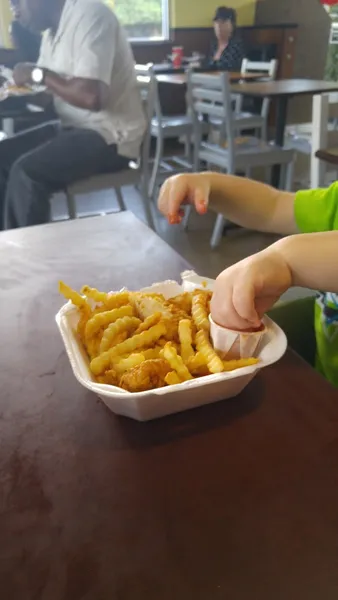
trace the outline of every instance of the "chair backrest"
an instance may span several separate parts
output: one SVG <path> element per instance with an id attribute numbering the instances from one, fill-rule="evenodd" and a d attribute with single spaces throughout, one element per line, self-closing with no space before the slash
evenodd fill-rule
<path id="1" fill-rule="evenodd" d="M 265 81 L 272 81 L 276 79 L 277 75 L 278 66 L 278 62 L 275 58 L 269 61 L 251 61 L 245 57 L 242 62 L 241 71 L 242 74 L 251 73 L 263 73 L 267 76 L 261 79 Z M 271 102 L 271 98 L 265 98 L 262 103 L 261 114 L 264 118 L 268 117 L 269 110 Z M 243 97 L 240 97 L 237 104 L 236 109 L 239 113 L 242 109 L 243 101 Z"/>
<path id="2" fill-rule="evenodd" d="M 141 97 L 146 120 L 146 129 L 142 143 L 140 163 L 139 168 L 141 169 L 144 188 L 146 190 L 148 185 L 149 173 L 150 148 L 151 144 L 151 121 L 155 112 L 157 85 L 156 78 L 151 65 L 135 65 L 136 78 Z"/>
<path id="3" fill-rule="evenodd" d="M 135 70 L 138 76 L 142 76 L 145 72 L 152 73 L 153 80 L 152 84 L 153 88 L 153 113 L 152 117 L 156 115 L 159 125 L 161 124 L 163 117 L 160 100 L 159 93 L 159 88 L 158 83 L 155 72 L 153 68 L 153 63 L 148 63 L 147 65 L 135 64 Z"/>
<path id="4" fill-rule="evenodd" d="M 235 161 L 235 140 L 233 114 L 231 95 L 231 88 L 229 74 L 225 72 L 215 75 L 211 75 L 189 72 L 188 77 L 188 99 L 190 111 L 193 116 L 194 128 L 195 150 L 195 167 L 198 163 L 198 154 L 202 136 L 202 130 L 201 123 L 213 117 L 221 120 L 220 135 L 220 145 L 227 145 L 230 163 Z"/>
<path id="5" fill-rule="evenodd" d="M 267 78 L 273 80 L 277 77 L 278 62 L 275 58 L 270 61 L 251 61 L 245 57 L 242 62 L 241 71 L 242 74 L 251 73 L 257 72 L 266 74 Z"/>

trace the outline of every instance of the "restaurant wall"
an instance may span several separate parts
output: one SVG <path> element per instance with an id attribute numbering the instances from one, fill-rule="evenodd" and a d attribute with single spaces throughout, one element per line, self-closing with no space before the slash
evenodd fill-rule
<path id="1" fill-rule="evenodd" d="M 171 28 L 179 28 L 210 27 L 216 8 L 221 5 L 225 5 L 236 9 L 238 16 L 238 24 L 242 26 L 245 25 L 253 25 L 255 20 L 256 0 L 210 0 L 207 2 L 204 0 L 171 0 L 170 17 L 170 24 Z"/>
<path id="2" fill-rule="evenodd" d="M 298 36 L 294 54 L 294 65 L 293 76 L 301 78 L 322 79 L 324 76 L 331 22 L 330 18 L 324 8 L 318 0 L 258 0 L 256 10 L 256 25 L 284 23 L 294 23 L 298 25 Z M 289 121 L 293 123 L 299 123 L 311 121 L 312 98 L 299 98 L 292 101 L 292 105 L 289 114 Z"/>

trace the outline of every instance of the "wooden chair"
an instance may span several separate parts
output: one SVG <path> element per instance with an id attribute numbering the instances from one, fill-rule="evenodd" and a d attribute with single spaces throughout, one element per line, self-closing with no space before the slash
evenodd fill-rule
<path id="1" fill-rule="evenodd" d="M 230 82 L 228 73 L 223 73 L 217 76 L 192 73 L 189 76 L 189 97 L 191 104 L 190 109 L 194 118 L 195 154 L 194 169 L 198 171 L 202 160 L 209 167 L 214 167 L 228 174 L 245 173 L 248 177 L 252 168 L 259 167 L 271 167 L 275 165 L 281 165 L 284 171 L 285 189 L 291 189 L 293 176 L 294 150 L 278 147 L 261 139 L 254 137 L 235 137 L 236 122 L 233 113 Z M 215 117 L 221 121 L 220 136 L 219 144 L 203 141 L 201 125 L 205 119 L 209 120 Z M 223 215 L 218 215 L 211 239 L 211 248 L 217 247 L 220 241 L 225 223 Z M 188 206 L 184 223 L 186 227 L 192 207 Z"/>
<path id="2" fill-rule="evenodd" d="M 271 98 L 264 98 L 261 108 L 260 114 L 244 111 L 243 106 L 244 99 L 242 95 L 237 95 L 236 100 L 235 111 L 238 116 L 243 118 L 246 117 L 250 122 L 250 120 L 255 123 L 253 129 L 257 130 L 257 134 L 264 140 L 267 140 L 268 136 L 268 119 L 271 102 Z M 242 60 L 241 73 L 244 74 L 255 72 L 263 73 L 267 76 L 263 78 L 266 81 L 275 80 L 277 75 L 278 65 L 278 61 L 274 59 L 267 62 L 253 62 L 246 58 Z"/>
<path id="3" fill-rule="evenodd" d="M 338 116 L 338 93 L 332 93 L 313 97 L 313 122 L 312 145 L 311 178 L 311 188 L 324 187 L 327 183 L 327 179 L 326 174 L 329 169 L 333 171 L 333 177 L 338 178 L 338 132 L 337 128 Z"/>
<path id="4" fill-rule="evenodd" d="M 158 83 L 154 74 L 154 85 L 155 89 L 154 96 L 154 114 L 151 120 L 151 135 L 156 141 L 156 147 L 154 160 L 152 162 L 152 169 L 149 182 L 149 197 L 153 198 L 157 187 L 169 176 L 177 173 L 191 170 L 192 158 L 191 152 L 192 144 L 193 122 L 191 115 L 188 113 L 181 115 L 167 116 L 163 115 L 161 105 L 159 94 Z M 165 144 L 166 140 L 184 138 L 185 142 L 185 154 L 182 156 L 165 156 Z M 143 65 L 136 65 L 136 70 Z M 147 68 L 153 68 L 150 63 Z"/>
<path id="5" fill-rule="evenodd" d="M 147 128 L 143 141 L 141 151 L 141 157 L 138 163 L 130 161 L 129 168 L 115 173 L 109 174 L 98 175 L 85 180 L 74 183 L 65 190 L 66 194 L 69 218 L 73 219 L 77 217 L 76 206 L 76 196 L 83 194 L 110 189 L 115 190 L 118 205 L 121 211 L 126 210 L 122 192 L 123 187 L 129 185 L 134 185 L 138 187 L 142 200 L 147 222 L 149 226 L 153 229 L 155 228 L 148 194 L 149 176 L 150 143 L 151 139 L 151 120 L 153 116 L 155 108 L 156 82 L 155 77 L 151 70 L 145 67 L 137 70 L 137 82 L 140 90 L 147 121 Z"/>

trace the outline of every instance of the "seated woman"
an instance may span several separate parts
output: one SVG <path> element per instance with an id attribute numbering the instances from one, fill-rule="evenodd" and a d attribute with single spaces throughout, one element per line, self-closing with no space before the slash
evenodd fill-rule
<path id="1" fill-rule="evenodd" d="M 236 11 L 231 8 L 223 7 L 217 8 L 214 20 L 214 28 L 216 40 L 212 47 L 208 62 L 208 66 L 218 70 L 235 71 L 240 71 L 243 58 L 244 58 L 244 47 L 241 39 L 236 33 Z"/>

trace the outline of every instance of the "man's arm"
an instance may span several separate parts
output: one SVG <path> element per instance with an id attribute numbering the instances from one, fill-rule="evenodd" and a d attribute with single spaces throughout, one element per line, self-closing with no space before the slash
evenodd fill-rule
<path id="1" fill-rule="evenodd" d="M 66 102 L 74 106 L 92 111 L 101 111 L 106 107 L 109 96 L 109 87 L 104 83 L 100 81 L 91 79 L 87 79 L 79 77 L 65 78 L 52 71 L 45 70 L 45 79 L 44 83 L 49 91 L 63 99 Z M 16 85 L 21 86 L 32 84 L 32 71 L 36 66 L 29 63 L 21 63 L 15 66 L 13 73 L 13 77 Z"/>
<path id="2" fill-rule="evenodd" d="M 159 209 L 173 224 L 178 222 L 182 219 L 181 204 L 192 204 L 200 214 L 204 214 L 209 207 L 215 212 L 223 214 L 225 218 L 243 227 L 260 231 L 284 234 L 298 233 L 294 212 L 295 195 L 275 189 L 262 183 L 239 177 L 209 172 L 204 173 L 179 175 L 167 180 L 162 187 L 158 203 Z"/>
<path id="3" fill-rule="evenodd" d="M 45 84 L 48 90 L 61 98 L 66 102 L 74 106 L 96 112 L 103 110 L 106 108 L 109 97 L 109 87 L 101 81 L 76 77 L 75 78 L 67 79 L 51 71 L 47 71 L 45 78 Z"/>
<path id="4" fill-rule="evenodd" d="M 91 4 L 84 11 L 74 35 L 74 53 L 72 57 L 74 68 L 70 77 L 64 77 L 50 69 L 44 54 L 44 48 L 42 43 L 41 54 L 37 65 L 45 69 L 45 84 L 48 90 L 73 106 L 93 111 L 100 111 L 106 108 L 109 98 L 112 70 L 115 53 L 115 43 L 117 20 L 109 8 L 103 4 Z M 14 78 L 17 85 L 23 85 L 31 83 L 31 72 L 35 65 L 25 64 L 17 65 L 14 71 Z"/>

